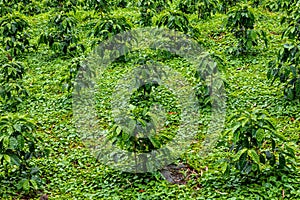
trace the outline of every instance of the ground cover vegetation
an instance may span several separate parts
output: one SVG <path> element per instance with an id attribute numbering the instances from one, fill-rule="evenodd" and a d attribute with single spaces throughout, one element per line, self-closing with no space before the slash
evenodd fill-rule
<path id="1" fill-rule="evenodd" d="M 300 0 L 132 0 L 0 0 L 0 199 L 192 199 L 300 199 L 300 193 L 300 103 Z M 107 138 L 120 149 L 136 153 L 147 152 L 160 148 L 174 138 L 179 125 L 182 110 L 175 95 L 156 81 L 146 82 L 134 91 L 130 99 L 131 108 L 130 113 L 134 127 L 131 132 L 113 124 L 110 101 L 118 80 L 138 66 L 143 66 L 143 74 L 152 75 L 157 68 L 146 68 L 155 62 L 157 66 L 167 65 L 184 76 L 194 88 L 200 111 L 199 130 L 188 150 L 170 167 L 151 173 L 142 174 L 120 172 L 98 161 L 83 142 L 73 122 L 72 93 L 80 91 L 80 85 L 74 81 L 80 68 L 91 74 L 95 73 L 86 65 L 86 59 L 96 46 L 117 34 L 144 27 L 166 28 L 184 33 L 202 46 L 214 60 L 223 80 L 226 93 L 226 117 L 223 131 L 219 135 L 218 141 L 208 153 L 203 152 L 203 144 L 210 121 L 211 108 L 215 101 L 210 98 L 211 88 L 206 85 L 201 74 L 184 58 L 160 49 L 148 49 L 126 53 L 114 61 L 103 73 L 104 78 L 99 81 L 96 108 L 100 125 L 108 130 Z M 149 132 L 156 130 L 153 126 L 159 117 L 152 113 L 150 109 L 154 102 L 159 102 L 167 113 L 167 127 L 157 134 L 147 137 L 134 133 L 140 127 L 146 127 Z"/>

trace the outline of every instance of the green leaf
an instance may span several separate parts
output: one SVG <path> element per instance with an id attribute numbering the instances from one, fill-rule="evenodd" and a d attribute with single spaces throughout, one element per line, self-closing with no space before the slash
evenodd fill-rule
<path id="1" fill-rule="evenodd" d="M 249 174 L 252 170 L 252 164 L 247 163 L 244 167 L 243 170 L 246 174 Z"/>
<path id="2" fill-rule="evenodd" d="M 29 191 L 30 187 L 30 184 L 28 179 L 27 179 L 23 182 L 22 186 L 23 190 L 28 191 Z"/>
<path id="3" fill-rule="evenodd" d="M 14 124 L 13 126 L 16 131 L 21 132 L 21 128 L 20 124 Z"/>
<path id="4" fill-rule="evenodd" d="M 116 135 L 119 135 L 122 131 L 122 129 L 119 125 L 116 129 Z"/>
<path id="5" fill-rule="evenodd" d="M 289 156 L 292 156 L 290 157 L 295 158 L 295 154 L 294 149 L 290 148 L 289 146 L 285 145 L 285 148 L 288 152 Z"/>
<path id="6" fill-rule="evenodd" d="M 20 166 L 21 161 L 20 160 L 17 156 L 18 155 L 11 155 L 10 157 L 13 164 L 18 165 L 16 166 Z"/>
<path id="7" fill-rule="evenodd" d="M 22 189 L 23 185 L 23 183 L 27 180 L 23 178 L 23 179 L 20 180 L 17 185 L 17 189 L 20 190 Z"/>
<path id="8" fill-rule="evenodd" d="M 234 156 L 233 162 L 234 161 L 235 161 L 239 160 L 242 155 L 246 152 L 247 152 L 247 149 L 245 148 L 241 150 Z"/>
<path id="9" fill-rule="evenodd" d="M 24 147 L 25 141 L 23 136 L 22 135 L 18 135 L 17 139 L 18 143 L 18 147 L 21 149 L 25 148 Z"/>
<path id="10" fill-rule="evenodd" d="M 285 140 L 287 139 L 282 135 L 273 131 L 270 133 L 277 138 L 284 141 Z"/>
<path id="11" fill-rule="evenodd" d="M 16 150 L 18 145 L 18 142 L 16 138 L 12 137 L 10 137 L 10 144 L 9 149 Z"/>
<path id="12" fill-rule="evenodd" d="M 11 159 L 9 155 L 5 154 L 4 153 L 4 157 L 3 155 L 5 161 L 10 164 L 11 163 Z"/>
<path id="13" fill-rule="evenodd" d="M 221 168 L 222 168 L 222 173 L 225 175 L 229 175 L 230 171 L 230 167 L 229 163 L 224 163 Z"/>
<path id="14" fill-rule="evenodd" d="M 262 143 L 263 138 L 264 140 L 265 134 L 265 133 L 263 129 L 258 129 L 256 133 L 256 138 L 259 143 Z"/>
<path id="15" fill-rule="evenodd" d="M 236 130 L 240 128 L 241 126 L 240 122 L 239 124 L 235 125 L 231 130 L 232 133 L 236 134 Z"/>
<path id="16" fill-rule="evenodd" d="M 248 150 L 248 154 L 255 163 L 258 164 L 260 163 L 260 159 L 258 155 L 255 150 L 251 149 L 252 150 Z"/>
<path id="17" fill-rule="evenodd" d="M 161 144 L 159 141 L 160 140 L 158 140 L 154 137 L 149 137 L 149 139 L 155 148 L 160 148 Z"/>
<path id="18" fill-rule="evenodd" d="M 8 138 L 7 136 L 3 138 L 3 149 L 6 150 L 9 146 L 9 140 L 10 142 L 9 137 Z"/>
<path id="19" fill-rule="evenodd" d="M 31 179 L 30 182 L 34 190 L 37 190 L 38 189 L 37 182 L 35 180 Z"/>

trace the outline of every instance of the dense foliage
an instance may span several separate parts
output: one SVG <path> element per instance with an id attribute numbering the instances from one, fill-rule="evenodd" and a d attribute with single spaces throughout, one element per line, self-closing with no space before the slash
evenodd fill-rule
<path id="1" fill-rule="evenodd" d="M 300 199 L 299 147 L 300 115 L 300 0 L 133 0 L 41 0 L 0 0 L 0 199 L 113 199 Z M 179 157 L 173 165 L 152 173 L 132 174 L 118 171 L 98 161 L 83 142 L 73 123 L 72 93 L 79 93 L 84 82 L 76 83 L 75 78 L 85 73 L 93 77 L 96 73 L 88 65 L 88 55 L 101 43 L 120 33 L 142 27 L 165 28 L 183 32 L 201 45 L 215 61 L 209 70 L 215 72 L 218 67 L 226 90 L 227 107 L 225 124 L 216 145 L 206 152 L 202 143 L 208 135 L 212 106 L 216 103 L 210 96 L 214 90 L 203 80 L 203 71 L 199 72 L 183 57 L 158 49 L 131 50 L 125 46 L 118 46 L 110 53 L 121 55 L 103 71 L 103 77 L 98 84 L 96 108 L 99 122 L 107 131 L 107 139 L 119 148 L 128 152 L 145 153 L 161 148 L 174 138 L 180 123 L 182 110 L 178 104 L 178 98 L 166 87 L 143 77 L 154 73 L 158 69 L 146 67 L 153 63 L 175 69 L 193 86 L 199 105 L 199 130 L 187 152 Z M 132 120 L 129 128 L 115 124 L 111 114 L 112 95 L 117 83 L 128 73 L 135 75 L 138 87 L 132 91 L 129 102 L 131 106 L 128 114 Z M 161 128 L 157 126 L 160 116 L 151 109 L 158 103 L 166 113 L 166 128 L 155 134 L 150 134 Z M 142 74 L 134 74 L 131 70 L 138 66 L 142 67 Z M 136 42 L 133 34 L 131 42 Z"/>

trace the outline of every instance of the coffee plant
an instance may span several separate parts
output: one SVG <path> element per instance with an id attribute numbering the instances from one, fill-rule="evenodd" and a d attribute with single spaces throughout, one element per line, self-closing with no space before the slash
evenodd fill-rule
<path id="1" fill-rule="evenodd" d="M 138 6 L 140 9 L 140 13 L 141 17 L 140 24 L 144 26 L 151 26 L 152 24 L 152 18 L 155 14 L 159 13 L 168 6 L 168 1 L 162 0 L 153 0 L 149 1 L 145 0 L 141 0 L 138 2 Z"/>
<path id="2" fill-rule="evenodd" d="M 230 168 L 234 167 L 244 175 L 250 176 L 260 174 L 265 169 L 269 167 L 273 167 L 276 169 L 290 169 L 293 165 L 293 160 L 295 156 L 294 150 L 288 144 L 280 145 L 284 142 L 284 138 L 281 134 L 277 133 L 275 128 L 267 112 L 260 109 L 254 109 L 250 111 L 242 111 L 233 115 L 229 118 L 230 128 L 226 131 L 224 135 L 227 136 L 230 144 L 230 152 L 235 153 L 226 161 L 229 163 L 223 166 L 224 172 L 229 173 Z"/>
<path id="3" fill-rule="evenodd" d="M 87 10 L 91 10 L 91 9 L 97 12 L 102 13 L 106 12 L 110 10 L 111 4 L 113 2 L 106 0 L 87 0 L 82 2 L 85 2 L 83 3 L 83 7 Z"/>
<path id="4" fill-rule="evenodd" d="M 190 37 L 197 38 L 199 34 L 199 30 L 191 26 L 188 19 L 185 14 L 180 11 L 173 10 L 169 10 L 164 12 L 163 12 L 159 19 L 156 21 L 156 25 L 159 27 L 165 27 L 169 29 L 171 29 L 182 32 L 190 36 Z"/>
<path id="5" fill-rule="evenodd" d="M 0 117 L 0 165 L 4 166 L 4 175 L 8 175 L 10 173 L 14 173 L 10 170 L 16 166 L 18 169 L 18 176 L 19 181 L 17 187 L 18 190 L 27 193 L 38 190 L 38 186 L 41 182 L 38 176 L 38 169 L 35 167 L 30 165 L 30 159 L 36 156 L 37 145 L 38 139 L 35 134 L 35 125 L 29 120 L 24 117 L 17 114 L 9 114 Z"/>
<path id="6" fill-rule="evenodd" d="M 299 11 L 295 10 L 291 17 L 285 19 L 289 24 L 286 30 L 283 32 L 282 37 L 286 37 L 290 39 L 291 42 L 284 45 L 282 49 L 280 49 L 278 53 L 277 58 L 269 63 L 269 70 L 267 75 L 268 79 L 272 80 L 272 84 L 278 78 L 283 85 L 284 83 L 284 94 L 286 98 L 291 100 L 296 99 L 300 99 L 300 22 Z"/>
<path id="7" fill-rule="evenodd" d="M 76 36 L 75 28 L 77 21 L 74 17 L 70 15 L 65 13 L 62 11 L 57 15 L 50 19 L 49 24 L 50 28 L 46 31 L 40 35 L 38 42 L 39 46 L 41 44 L 45 44 L 50 47 L 53 51 L 57 53 L 61 53 L 65 55 L 68 53 L 71 54 L 76 54 L 77 51 L 81 50 L 82 52 L 85 51 L 85 47 L 81 44 L 79 43 L 79 39 L 77 35 Z"/>
<path id="8" fill-rule="evenodd" d="M 178 5 L 177 8 L 181 11 L 187 14 L 198 13 L 198 18 L 205 19 L 209 18 L 209 17 L 217 12 L 219 2 L 216 0 L 181 0 Z"/>
<path id="9" fill-rule="evenodd" d="M 19 10 L 20 12 L 25 14 L 26 15 L 32 16 L 44 12 L 43 6 L 42 2 L 36 0 L 32 0 L 30 3 L 20 6 L 19 5 Z"/>
<path id="10" fill-rule="evenodd" d="M 0 13 L 4 15 L 5 14 L 12 13 L 11 11 L 15 10 L 19 10 L 28 5 L 32 3 L 32 0 L 0 0 L 0 4 L 1 6 L 0 11 L 1 9 Z"/>
<path id="11" fill-rule="evenodd" d="M 128 1 L 124 0 L 116 0 L 113 2 L 114 6 L 122 8 L 126 8 L 130 3 Z"/>
<path id="12" fill-rule="evenodd" d="M 30 36 L 28 32 L 26 32 L 29 27 L 28 23 L 21 15 L 17 14 L 9 14 L 0 19 L 0 40 L 1 44 L 4 48 L 7 51 L 12 55 L 14 56 L 19 54 L 33 47 L 30 43 Z"/>
<path id="13" fill-rule="evenodd" d="M 63 78 L 61 82 L 63 92 L 64 91 L 68 91 L 69 93 L 73 92 L 74 88 L 75 88 L 76 91 L 80 91 L 80 87 L 86 84 L 80 81 L 84 81 L 83 80 L 79 81 L 78 78 L 76 82 L 76 78 L 78 76 L 76 75 L 84 77 L 83 76 L 93 77 L 95 74 L 86 63 L 86 58 L 83 56 L 79 57 L 76 57 L 72 59 L 68 67 L 68 71 L 64 74 L 66 74 L 64 78 Z M 78 74 L 78 72 L 83 73 L 79 75 Z"/>
<path id="14" fill-rule="evenodd" d="M 242 0 L 219 0 L 218 8 L 219 12 L 224 13 L 226 14 L 229 10 L 231 7 L 236 6 L 237 3 L 241 1 Z"/>
<path id="15" fill-rule="evenodd" d="M 284 84 L 284 94 L 286 98 L 291 100 L 296 99 L 300 99 L 300 44 L 295 43 L 293 44 L 285 44 L 284 46 L 278 53 L 277 59 L 269 63 L 269 70 L 267 75 L 268 79 L 272 80 L 272 84 L 277 79 L 279 79 L 282 84 Z"/>
<path id="16" fill-rule="evenodd" d="M 2 0 L 0 2 L 0 16 L 4 16 L 9 13 L 12 13 L 13 8 L 9 5 L 7 5 L 8 3 L 6 1 Z"/>
<path id="17" fill-rule="evenodd" d="M 257 31 L 254 29 L 255 21 L 255 17 L 253 13 L 249 7 L 247 6 L 243 6 L 241 7 L 237 7 L 230 11 L 228 15 L 228 19 L 226 25 L 227 28 L 233 33 L 235 37 L 239 40 L 238 45 L 234 50 L 230 50 L 237 54 L 244 54 L 250 51 L 253 47 L 258 45 L 259 38 L 261 38 L 264 42 L 267 47 L 267 40 L 266 33 L 263 31 Z"/>
<path id="18" fill-rule="evenodd" d="M 76 7 L 79 6 L 80 2 L 79 0 L 45 0 L 44 2 L 43 0 L 44 7 L 49 8 L 53 8 L 59 11 L 71 12 L 70 11 L 76 12 Z"/>
<path id="19" fill-rule="evenodd" d="M 295 5 L 297 1 L 298 0 L 268 0 L 267 2 L 266 0 L 265 6 L 268 10 L 273 11 L 288 10 L 294 7 L 295 7 Z"/>
<path id="20" fill-rule="evenodd" d="M 203 59 L 199 63 L 199 67 L 195 74 L 196 82 L 197 83 L 195 87 L 194 86 L 195 94 L 198 100 L 199 106 L 202 110 L 210 111 L 212 107 L 213 106 L 215 110 L 225 109 L 224 108 L 224 103 L 223 101 L 227 98 L 224 91 L 225 87 L 226 86 L 222 83 L 225 82 L 225 81 L 218 77 L 218 68 L 221 69 L 221 67 L 217 67 L 217 65 L 219 66 L 221 65 L 214 60 L 218 57 L 213 54 L 208 54 L 207 56 L 203 57 Z"/>
<path id="21" fill-rule="evenodd" d="M 181 12 L 175 11 L 168 11 L 164 13 L 163 14 L 160 18 L 156 23 L 157 26 L 160 27 L 167 27 L 168 29 L 172 29 L 178 31 L 180 31 L 186 33 L 189 31 L 189 21 L 187 17 Z"/>
<path id="22" fill-rule="evenodd" d="M 0 3 L 0 13 L 3 16 L 9 13 L 12 13 L 18 11 L 24 14 L 28 15 L 32 15 L 41 13 L 43 11 L 42 7 L 42 3 L 41 1 L 33 0 L 27 0 L 21 1 L 23 0 L 17 0 L 9 1 L 1 0 Z"/>
<path id="23" fill-rule="evenodd" d="M 172 0 L 148 0 L 150 1 L 144 0 L 139 0 L 137 4 L 138 7 L 148 7 L 150 9 L 155 9 L 155 12 L 159 13 L 160 12 L 164 10 L 166 8 L 170 7 L 170 6 L 172 2 Z"/>
<path id="24" fill-rule="evenodd" d="M 197 6 L 198 0 L 181 0 L 178 5 L 177 8 L 184 13 L 189 14 L 191 14 L 197 12 L 198 10 Z"/>
<path id="25" fill-rule="evenodd" d="M 198 0 L 198 18 L 201 19 L 206 19 L 210 17 L 217 12 L 218 8 L 218 3 L 220 3 L 216 0 Z"/>
<path id="26" fill-rule="evenodd" d="M 286 37 L 292 40 L 300 41 L 300 9 L 290 9 L 289 12 L 290 13 L 289 16 L 283 18 L 281 22 L 282 24 L 287 23 L 288 23 L 288 26 L 284 31 L 282 35 L 282 37 Z M 300 6 L 300 2 L 295 6 L 298 7 Z"/>
<path id="27" fill-rule="evenodd" d="M 131 107 L 130 112 L 131 117 L 134 123 L 131 128 L 126 130 L 119 126 L 113 126 L 109 138 L 115 144 L 131 152 L 150 152 L 153 150 L 161 148 L 161 146 L 170 140 L 174 137 L 174 130 L 179 122 L 179 116 L 180 110 L 172 105 L 176 104 L 177 101 L 173 94 L 165 88 L 159 85 L 158 81 L 154 80 L 159 80 L 161 75 L 155 73 L 156 68 L 151 69 L 147 66 L 142 66 L 143 70 L 138 75 L 136 81 L 139 86 L 132 94 L 130 100 Z M 160 104 L 169 114 L 167 117 L 165 127 L 162 126 L 159 121 L 159 114 L 151 111 L 151 107 L 156 105 L 154 104 Z M 149 78 L 153 81 L 148 80 Z"/>
<path id="28" fill-rule="evenodd" d="M 25 117 L 18 114 L 18 106 L 23 100 L 23 98 L 28 96 L 28 93 L 23 84 L 22 80 L 25 73 L 25 69 L 23 64 L 14 60 L 8 53 L 6 58 L 1 58 L 0 79 L 0 107 L 1 111 L 0 118 L 0 175 L 1 179 L 12 176 L 17 178 L 14 180 L 18 182 L 16 186 L 16 191 L 26 194 L 35 193 L 38 189 L 42 182 L 39 176 L 39 169 L 30 163 L 31 158 L 37 156 L 37 142 L 41 140 L 35 135 L 36 125 Z M 39 152 L 39 156 L 47 152 Z"/>
<path id="29" fill-rule="evenodd" d="M 0 101 L 2 104 L 5 110 L 16 111 L 18 104 L 22 102 L 22 98 L 24 98 L 28 96 L 28 92 L 25 88 L 22 83 L 22 78 L 25 72 L 23 64 L 19 62 L 17 62 L 13 60 L 9 60 L 5 61 L 1 61 L 0 75 Z"/>
<path id="30" fill-rule="evenodd" d="M 89 34 L 90 38 L 92 35 L 97 40 L 93 42 L 92 46 L 94 46 L 101 41 L 108 39 L 108 38 L 117 34 L 120 33 L 130 30 L 132 26 L 127 21 L 124 17 L 118 18 L 111 17 L 107 17 L 103 19 L 101 19 L 95 24 L 94 22 L 94 28 Z"/>

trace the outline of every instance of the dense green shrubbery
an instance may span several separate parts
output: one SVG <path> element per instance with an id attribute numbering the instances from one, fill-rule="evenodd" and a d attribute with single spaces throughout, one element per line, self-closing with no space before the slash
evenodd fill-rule
<path id="1" fill-rule="evenodd" d="M 288 18 L 284 18 L 283 22 L 286 21 L 288 22 L 288 26 L 286 30 L 285 29 L 282 35 L 282 38 L 287 37 L 291 41 L 285 44 L 282 49 L 279 50 L 277 58 L 269 63 L 268 78 L 274 82 L 278 78 L 283 85 L 284 83 L 284 94 L 286 98 L 291 99 L 300 99 L 300 17 L 300 13 L 299 9 L 291 9 L 290 12 L 292 13 Z"/>
<path id="2" fill-rule="evenodd" d="M 145 0 L 141 0 L 138 2 L 138 6 L 140 10 L 141 20 L 140 19 L 140 24 L 144 26 L 151 26 L 152 24 L 152 17 L 157 14 L 161 12 L 164 9 L 168 7 L 168 1 L 162 0 L 157 1 L 153 0 L 151 1 Z"/>
<path id="3" fill-rule="evenodd" d="M 271 167 L 279 169 L 288 169 L 293 166 L 294 162 L 291 160 L 295 158 L 295 154 L 293 149 L 286 144 L 281 146 L 280 143 L 285 142 L 283 136 L 277 132 L 271 120 L 269 115 L 265 110 L 255 109 L 249 112 L 245 111 L 234 114 L 229 120 L 231 123 L 231 128 L 224 133 L 229 137 L 230 146 L 230 151 L 234 152 L 235 155 L 226 160 L 226 163 L 223 168 L 226 169 L 225 173 L 229 173 L 230 167 L 233 166 L 243 174 L 250 176 L 256 176 L 261 174 L 266 168 Z"/>
<path id="4" fill-rule="evenodd" d="M 1 34 L 0 39 L 1 44 L 6 51 L 7 51 L 13 56 L 17 55 L 23 52 L 28 49 L 33 47 L 30 43 L 30 36 L 28 32 L 27 31 L 29 27 L 29 25 L 27 21 L 19 14 L 8 14 L 6 15 L 0 19 L 0 30 Z"/>
<path id="5" fill-rule="evenodd" d="M 295 7 L 295 3 L 299 0 L 269 0 L 265 2 L 265 7 L 271 11 L 274 11 L 287 10 L 291 8 Z"/>
<path id="6" fill-rule="evenodd" d="M 84 8 L 88 10 L 91 9 L 96 10 L 94 11 L 102 13 L 108 11 L 109 11 L 111 5 L 111 1 L 105 0 L 87 0 L 82 2 L 84 2 Z"/>
<path id="7" fill-rule="evenodd" d="M 21 116 L 17 114 L 8 114 L 0 117 L 0 165 L 4 166 L 4 169 L 0 171 L 2 177 L 8 176 L 12 174 L 16 165 L 18 173 L 13 175 L 18 175 L 18 182 L 17 189 L 22 192 L 28 193 L 32 193 L 33 191 L 37 191 L 40 184 L 40 179 L 38 175 L 38 169 L 30 164 L 30 159 L 36 156 L 36 152 L 38 139 L 34 133 L 35 129 L 35 125 L 25 117 Z"/>
<path id="8" fill-rule="evenodd" d="M 22 63 L 14 61 L 9 61 L 5 63 L 1 63 L 0 76 L 0 99 L 3 106 L 5 110 L 14 111 L 16 111 L 18 104 L 22 102 L 22 98 L 27 97 L 28 95 L 28 91 L 27 91 L 22 83 L 22 78 L 24 74 L 24 67 Z"/>
<path id="9" fill-rule="evenodd" d="M 289 99 L 300 99 L 300 47 L 299 0 L 253 0 L 249 1 L 235 0 L 137 0 L 133 1 L 121 0 L 110 1 L 106 0 L 25 0 L 0 0 L 0 40 L 3 57 L 0 62 L 0 198 L 37 198 L 43 193 L 57 199 L 83 198 L 101 199 L 114 198 L 161 198 L 164 194 L 167 198 L 198 199 L 227 199 L 236 196 L 243 198 L 286 198 L 295 199 L 299 198 L 298 186 L 300 180 L 297 163 L 299 149 L 292 148 L 294 142 L 298 142 L 299 122 L 297 101 L 287 101 L 279 99 L 278 88 L 264 84 L 265 71 L 262 67 L 270 57 L 274 58 L 274 49 L 279 45 L 284 44 L 269 66 L 268 78 L 275 82 L 277 79 L 283 84 L 285 96 Z M 222 74 L 228 83 L 227 92 L 229 103 L 227 112 L 234 115 L 227 121 L 229 126 L 223 138 L 219 138 L 221 147 L 215 148 L 209 156 L 199 157 L 203 149 L 202 141 L 209 123 L 210 118 L 199 119 L 200 130 L 187 154 L 179 160 L 188 166 L 182 170 L 183 177 L 181 186 L 169 186 L 159 173 L 150 176 L 132 175 L 117 172 L 99 163 L 92 157 L 79 139 L 75 129 L 72 125 L 71 91 L 77 93 L 86 82 L 74 82 L 80 68 L 91 77 L 95 74 L 86 63 L 85 47 L 93 47 L 119 33 L 144 26 L 154 26 L 167 28 L 182 32 L 208 47 L 211 52 L 220 54 L 224 60 L 226 71 Z M 126 54 L 116 59 L 106 72 L 108 78 L 99 80 L 104 97 L 97 99 L 98 119 L 108 132 L 108 138 L 116 147 L 132 153 L 147 153 L 160 148 L 173 139 L 180 122 L 181 111 L 177 106 L 177 98 L 172 92 L 155 82 L 137 78 L 141 86 L 135 89 L 129 99 L 131 107 L 128 113 L 132 120 L 129 128 L 116 125 L 110 115 L 110 103 L 107 96 L 112 93 L 114 84 L 121 78 L 120 71 L 127 72 L 125 67 L 139 65 L 144 67 L 143 74 L 150 73 L 146 66 L 151 59 L 183 71 L 189 76 L 189 80 L 195 81 L 194 90 L 199 102 L 202 116 L 209 114 L 212 103 L 216 107 L 217 102 L 210 98 L 212 91 L 203 78 L 205 71 L 195 72 L 176 55 L 157 49 L 155 53 L 145 56 L 136 52 L 131 55 L 127 54 L 127 46 L 121 42 L 114 47 L 116 56 Z M 156 134 L 158 116 L 150 108 L 156 103 L 160 103 L 166 112 L 167 120 L 165 128 Z M 53 153 L 49 158 L 42 158 L 47 153 L 41 150 L 40 130 L 45 132 L 43 146 L 51 146 Z M 225 49 L 231 47 L 235 40 L 239 44 L 230 50 L 236 55 L 227 60 Z M 266 37 L 271 38 L 270 47 L 264 51 L 259 49 L 261 40 L 267 44 Z M 222 169 L 228 176 L 218 172 L 220 169 L 214 161 L 224 159 L 226 164 L 222 163 Z M 287 15 L 281 27 L 276 27 L 276 22 L 282 15 Z M 272 118 L 265 110 L 257 109 L 249 111 L 245 108 L 261 106 L 270 112 Z M 36 123 L 19 113 L 27 113 L 35 118 Z M 34 48 L 35 41 L 50 48 Z M 214 62 L 209 70 L 216 71 L 217 67 Z M 253 49 L 257 52 L 256 57 L 250 54 Z M 248 182 L 245 188 L 243 180 L 256 182 Z M 234 112 L 237 106 L 242 112 Z M 223 22 L 227 17 L 226 30 Z M 54 51 L 53 56 L 44 56 Z M 283 33 L 281 40 L 278 33 Z"/>
<path id="10" fill-rule="evenodd" d="M 132 106 L 130 113 L 131 118 L 134 124 L 130 124 L 131 132 L 127 132 L 119 126 L 113 126 L 111 130 L 111 134 L 107 138 L 122 149 L 130 152 L 139 153 L 148 153 L 154 150 L 160 149 L 163 145 L 170 141 L 175 135 L 176 126 L 178 125 L 180 110 L 170 110 L 170 105 L 175 104 L 176 98 L 165 89 L 167 88 L 160 87 L 158 83 L 152 82 L 145 82 L 133 93 L 130 102 Z M 158 131 L 161 124 L 159 124 L 159 116 L 155 113 L 151 112 L 151 107 L 155 104 L 159 104 L 163 105 L 167 113 L 173 112 L 177 114 L 173 116 L 169 115 L 166 120 L 168 123 L 167 127 L 160 127 L 161 131 Z"/>
<path id="11" fill-rule="evenodd" d="M 25 73 L 25 70 L 23 64 L 14 60 L 7 53 L 8 59 L 1 59 L 0 76 L 0 108 L 1 112 L 0 117 L 0 164 L 1 168 L 0 173 L 0 180 L 12 176 L 12 175 L 16 177 L 17 185 L 14 187 L 19 191 L 28 194 L 38 190 L 41 183 L 38 173 L 38 169 L 30 163 L 31 158 L 35 157 L 37 153 L 38 138 L 35 134 L 36 125 L 25 117 L 18 114 L 19 104 L 23 102 L 24 98 L 28 96 L 28 90 L 24 87 L 22 79 Z M 0 187 L 1 191 L 6 192 L 5 188 Z"/>
<path id="12" fill-rule="evenodd" d="M 181 11 L 187 14 L 190 14 L 197 13 L 199 19 L 206 19 L 210 17 L 217 12 L 219 8 L 219 4 L 218 0 L 181 0 L 178 5 L 177 8 Z"/>
<path id="13" fill-rule="evenodd" d="M 175 11 L 167 11 L 163 13 L 163 14 L 160 18 L 156 23 L 158 27 L 167 27 L 168 29 L 172 29 L 178 31 L 180 31 L 186 33 L 189 31 L 189 21 L 185 14 L 181 12 Z"/>
<path id="14" fill-rule="evenodd" d="M 85 48 L 82 44 L 79 43 L 79 38 L 76 33 L 75 28 L 77 21 L 72 15 L 67 14 L 62 11 L 51 19 L 50 18 L 49 24 L 49 28 L 39 36 L 38 44 L 45 44 L 49 46 L 55 53 L 64 54 L 76 54 L 80 49 L 82 52 L 86 49 Z"/>
<path id="15" fill-rule="evenodd" d="M 199 33 L 198 29 L 191 26 L 189 21 L 187 17 L 183 12 L 174 10 L 165 10 L 160 16 L 158 20 L 157 18 L 156 25 L 159 27 L 165 27 L 169 29 L 173 29 L 173 30 L 182 32 L 193 38 L 197 38 L 199 34 Z"/>
<path id="16" fill-rule="evenodd" d="M 103 41 L 119 33 L 130 30 L 131 28 L 131 26 L 124 17 L 114 18 L 116 17 L 106 17 L 104 18 L 99 20 L 96 24 L 94 23 L 91 24 L 95 24 L 93 29 L 89 34 L 90 38 L 92 35 L 97 40 L 91 45 L 94 46 L 102 41 Z"/>
<path id="17" fill-rule="evenodd" d="M 218 8 L 221 13 L 225 13 L 226 14 L 230 9 L 230 7 L 232 7 L 236 5 L 237 3 L 241 1 L 242 0 L 219 0 L 219 5 L 218 3 L 219 7 L 218 5 L 219 8 Z"/>
<path id="18" fill-rule="evenodd" d="M 226 26 L 233 32 L 235 37 L 239 40 L 238 46 L 232 50 L 230 50 L 237 54 L 243 54 L 249 52 L 253 47 L 258 45 L 259 37 L 261 37 L 264 41 L 266 46 L 267 46 L 267 42 L 266 33 L 263 31 L 260 32 L 254 29 L 255 21 L 255 17 L 252 10 L 247 5 L 241 6 L 239 6 L 235 8 L 228 13 L 228 20 Z"/>
<path id="19" fill-rule="evenodd" d="M 216 0 L 199 0 L 198 5 L 198 18 L 205 19 L 209 18 L 210 17 L 217 12 L 218 8 L 218 6 L 219 2 Z"/>

